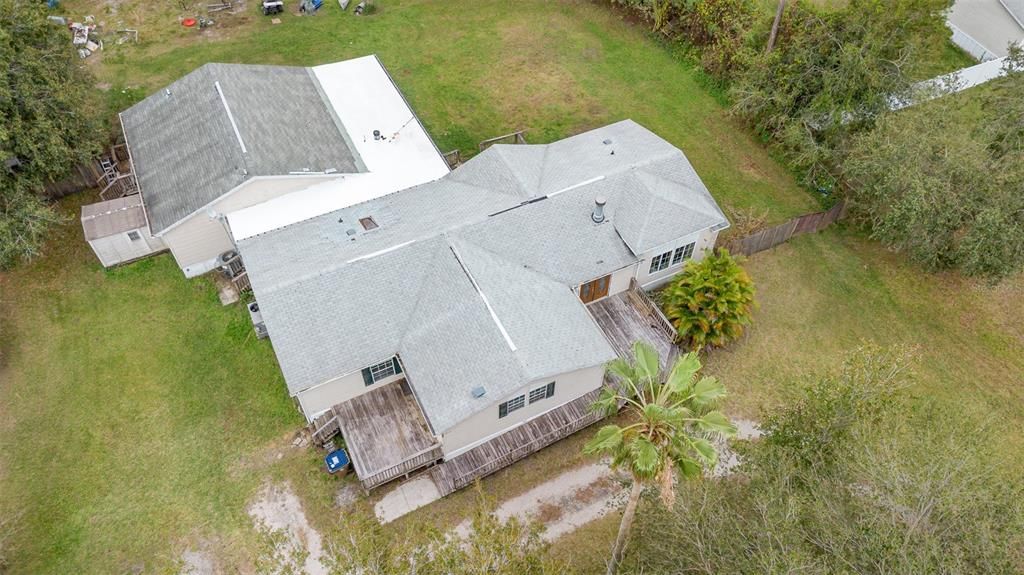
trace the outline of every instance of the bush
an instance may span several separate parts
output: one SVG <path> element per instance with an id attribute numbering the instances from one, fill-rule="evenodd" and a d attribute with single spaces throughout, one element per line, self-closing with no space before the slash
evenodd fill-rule
<path id="1" fill-rule="evenodd" d="M 742 335 L 745 326 L 749 325 L 754 307 L 754 286 L 752 280 L 734 257 L 725 248 L 717 254 L 709 254 L 699 262 L 690 261 L 683 271 L 662 290 L 659 299 L 666 316 L 676 328 L 680 339 L 695 349 L 700 349 L 706 346 L 722 346 Z"/>
<path id="2" fill-rule="evenodd" d="M 1001 441 L 988 427 L 968 421 L 957 407 L 942 408 L 928 402 L 908 408 L 907 349 L 882 350 L 868 346 L 854 353 L 841 371 L 816 380 L 800 401 L 774 411 L 764 439 L 742 446 L 743 463 L 734 477 L 682 484 L 673 509 L 644 501 L 625 564 L 638 573 L 859 573 L 1018 573 L 1024 559 L 1024 517 L 1020 476 L 1014 476 L 1013 461 L 993 448 Z"/>
<path id="3" fill-rule="evenodd" d="M 654 30 L 672 41 L 680 41 L 701 48 L 701 64 L 704 70 L 719 80 L 727 80 L 742 66 L 746 56 L 747 38 L 757 20 L 758 8 L 753 0 L 611 0 L 632 10 L 651 23 Z"/>
<path id="4" fill-rule="evenodd" d="M 877 115 L 887 110 L 891 97 L 905 93 L 913 83 L 914 75 L 934 46 L 944 46 L 950 33 L 945 26 L 945 13 L 951 4 L 951 0 L 850 0 L 843 9 L 817 7 L 805 1 L 793 1 L 788 4 L 780 26 L 775 49 L 769 53 L 759 52 L 737 77 L 732 92 L 736 111 L 767 139 L 778 145 L 789 163 L 801 174 L 806 185 L 818 189 L 831 187 L 849 136 L 871 128 Z"/>
<path id="5" fill-rule="evenodd" d="M 1024 72 L 1017 72 L 980 88 L 928 102 L 884 117 L 873 131 L 857 138 L 844 165 L 853 211 L 870 223 L 873 236 L 891 248 L 901 251 L 928 270 L 956 269 L 968 275 L 998 280 L 1024 269 L 1024 100 Z"/>

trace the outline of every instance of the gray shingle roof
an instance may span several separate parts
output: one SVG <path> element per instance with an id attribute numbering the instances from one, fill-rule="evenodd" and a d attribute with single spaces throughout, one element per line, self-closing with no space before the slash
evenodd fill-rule
<path id="1" fill-rule="evenodd" d="M 132 195 L 101 202 L 81 206 L 81 220 L 85 237 L 87 241 L 146 227 L 146 220 L 141 201 L 138 195 Z"/>
<path id="2" fill-rule="evenodd" d="M 625 121 L 545 146 L 494 146 L 439 180 L 237 242 L 286 379 L 292 394 L 399 354 L 427 417 L 438 434 L 528 382 L 603 363 L 615 355 L 572 287 L 634 263 L 645 248 L 727 222 L 681 152 L 632 121 Z M 597 196 L 608 199 L 606 222 L 595 225 L 590 217 Z M 380 228 L 364 232 L 357 219 L 372 215 Z M 469 391 L 482 384 L 488 391 L 486 397 L 474 399 Z"/>
<path id="3" fill-rule="evenodd" d="M 121 118 L 153 233 L 159 233 L 254 176 L 284 175 L 294 171 L 333 169 L 343 173 L 359 171 L 360 165 L 310 69 L 301 67 L 206 64 L 122 113 Z M 219 83 L 247 152 L 243 151 L 216 87 Z"/>

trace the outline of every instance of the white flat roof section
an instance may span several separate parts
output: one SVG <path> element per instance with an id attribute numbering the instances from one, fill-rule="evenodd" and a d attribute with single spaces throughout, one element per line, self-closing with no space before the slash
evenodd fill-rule
<path id="1" fill-rule="evenodd" d="M 322 89 L 366 169 L 365 173 L 349 174 L 227 215 L 229 224 L 236 241 L 440 178 L 449 172 L 448 165 L 376 56 L 372 56 L 314 67 L 313 71 Z M 379 139 L 375 139 L 374 130 L 379 132 Z"/>

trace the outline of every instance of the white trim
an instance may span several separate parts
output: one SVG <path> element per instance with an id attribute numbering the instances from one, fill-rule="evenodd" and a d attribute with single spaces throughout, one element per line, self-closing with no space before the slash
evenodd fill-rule
<path id="1" fill-rule="evenodd" d="M 349 264 L 383 255 L 414 243 L 419 240 L 414 239 L 368 254 L 357 257 L 347 261 L 346 264 Z"/>
<path id="2" fill-rule="evenodd" d="M 247 154 L 247 149 L 239 131 L 237 124 L 219 82 L 215 80 L 214 85 L 222 103 L 234 132 L 236 138 L 243 154 Z"/>
<path id="3" fill-rule="evenodd" d="M 597 182 L 605 179 L 605 176 L 601 175 L 569 186 L 549 194 L 548 193 L 546 197 L 550 198 L 565 192 Z"/>
<path id="4" fill-rule="evenodd" d="M 328 174 L 310 173 L 306 175 L 286 175 L 252 176 L 247 178 L 242 182 L 164 229 L 152 236 L 160 237 L 183 224 L 199 212 L 203 212 L 229 196 L 234 194 L 252 182 L 264 180 L 293 180 L 305 178 L 316 180 L 330 181 L 341 178 L 348 174 Z M 285 195 L 302 191 L 308 188 L 301 188 Z M 265 202 L 261 202 L 251 207 L 277 199 L 273 198 Z M 310 186 L 323 182 L 310 182 Z M 240 208 L 234 211 L 244 210 L 249 208 Z"/>

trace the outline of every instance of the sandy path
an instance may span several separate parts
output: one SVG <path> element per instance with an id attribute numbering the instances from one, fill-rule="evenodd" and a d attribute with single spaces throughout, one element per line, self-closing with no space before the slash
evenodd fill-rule
<path id="1" fill-rule="evenodd" d="M 308 552 L 302 570 L 309 575 L 326 575 L 328 570 L 323 563 L 323 544 L 321 536 L 310 524 L 304 512 L 300 501 L 289 485 L 266 485 L 248 511 L 250 515 L 258 525 L 262 524 L 274 531 L 283 531 L 288 536 L 285 544 L 292 547 L 292 551 L 301 549 Z"/>
<path id="2" fill-rule="evenodd" d="M 520 495 L 502 502 L 494 512 L 502 521 L 514 516 L 523 521 L 537 521 L 544 526 L 543 538 L 549 542 L 574 531 L 584 525 L 620 508 L 624 502 L 628 491 L 626 487 L 627 478 L 623 475 L 612 471 L 605 462 L 582 466 L 562 474 Z M 738 456 L 729 448 L 726 440 L 717 441 L 720 455 L 718 465 L 708 473 L 714 478 L 729 475 L 740 462 Z M 737 439 L 756 439 L 762 435 L 756 423 L 750 420 L 734 419 L 733 423 L 737 426 Z M 471 523 L 467 519 L 456 527 L 455 534 L 464 538 L 469 534 Z"/>

